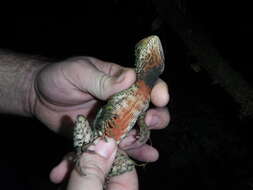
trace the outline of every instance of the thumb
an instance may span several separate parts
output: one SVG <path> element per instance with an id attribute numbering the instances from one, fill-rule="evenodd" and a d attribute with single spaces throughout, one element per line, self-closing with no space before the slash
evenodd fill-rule
<path id="1" fill-rule="evenodd" d="M 126 68 L 122 68 L 116 75 L 112 76 L 108 74 L 102 72 L 96 69 L 93 69 L 88 75 L 89 80 L 87 81 L 86 86 L 88 92 L 99 99 L 104 100 L 108 99 L 110 96 L 131 86 L 135 80 L 135 73 L 133 69 Z"/>
<path id="2" fill-rule="evenodd" d="M 94 145 L 93 145 L 88 148 L 88 152 L 83 153 L 79 161 L 79 165 L 75 166 L 77 167 L 81 167 L 73 170 L 71 174 L 67 189 L 70 190 L 88 189 L 97 190 L 103 189 L 104 181 L 105 183 L 105 178 L 111 167 L 116 154 L 117 148 L 116 144 L 114 140 L 110 138 L 109 137 L 106 143 L 104 140 L 98 139 L 97 142 L 96 140 Z M 81 174 L 77 171 L 81 171 L 82 174 Z"/>

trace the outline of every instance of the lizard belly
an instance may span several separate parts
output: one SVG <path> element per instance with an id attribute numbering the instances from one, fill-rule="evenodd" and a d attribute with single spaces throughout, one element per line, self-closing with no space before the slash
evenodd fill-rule
<path id="1" fill-rule="evenodd" d="M 110 137 L 112 137 L 119 143 L 127 134 L 135 124 L 140 114 L 144 112 L 147 108 L 149 104 L 150 97 L 150 93 L 151 89 L 145 85 L 145 83 L 141 81 L 140 81 L 135 84 L 138 86 L 135 91 L 122 100 L 118 106 L 113 111 L 117 117 L 113 117 L 112 119 L 108 121 L 108 126 L 106 131 L 106 135 Z"/>

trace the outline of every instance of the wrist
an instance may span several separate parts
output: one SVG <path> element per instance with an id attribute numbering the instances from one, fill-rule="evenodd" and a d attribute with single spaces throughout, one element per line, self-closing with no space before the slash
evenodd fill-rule
<path id="1" fill-rule="evenodd" d="M 21 115 L 24 116 L 32 116 L 32 109 L 34 102 L 35 95 L 34 88 L 34 84 L 35 78 L 40 69 L 44 66 L 46 62 L 44 62 L 40 59 L 29 56 L 22 55 L 18 54 L 8 51 L 0 51 L 0 100 L 1 98 L 0 105 L 0 113 Z"/>
<path id="2" fill-rule="evenodd" d="M 36 90 L 36 79 L 41 69 L 47 64 L 42 62 L 37 61 L 33 63 L 32 63 L 29 68 L 27 74 L 24 79 L 23 85 L 24 91 L 24 95 L 22 103 L 23 107 L 23 112 L 25 116 L 33 116 L 35 113 L 35 108 L 37 99 Z"/>

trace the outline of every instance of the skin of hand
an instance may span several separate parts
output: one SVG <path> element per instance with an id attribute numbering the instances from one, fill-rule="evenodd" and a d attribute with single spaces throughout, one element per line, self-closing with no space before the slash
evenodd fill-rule
<path id="1" fill-rule="evenodd" d="M 106 100 L 112 95 L 131 86 L 134 82 L 136 78 L 134 70 L 130 68 L 126 68 L 116 64 L 102 61 L 98 59 L 90 57 L 77 57 L 56 63 L 47 65 L 41 69 L 35 77 L 32 89 L 30 102 L 31 108 L 31 112 L 48 127 L 57 132 L 64 131 L 69 135 L 77 114 L 83 114 L 92 120 L 93 111 L 99 104 L 100 100 Z M 162 129 L 168 125 L 170 118 L 169 113 L 166 107 L 169 100 L 168 88 L 165 82 L 160 79 L 153 88 L 151 94 L 151 101 L 155 108 L 149 109 L 145 118 L 146 124 L 152 129 Z M 133 129 L 120 145 L 120 148 L 124 150 L 132 157 L 138 160 L 148 162 L 152 162 L 157 160 L 159 155 L 156 149 L 146 144 L 142 145 L 137 145 L 131 146 L 135 140 L 135 132 Z M 64 158 L 61 163 L 53 169 L 50 175 L 51 180 L 55 183 L 60 183 L 67 177 L 71 169 L 68 162 Z"/>
<path id="2" fill-rule="evenodd" d="M 80 159 L 80 164 L 82 171 L 85 175 L 81 176 L 75 169 L 71 172 L 67 187 L 67 190 L 79 190 L 83 189 L 96 190 L 102 190 L 106 180 L 106 176 L 109 171 L 111 167 L 116 154 L 117 148 L 116 144 L 114 140 L 108 138 L 106 142 L 101 139 L 96 140 L 94 145 L 91 145 L 88 152 L 83 153 Z M 119 176 L 112 177 L 106 187 L 107 190 L 128 190 L 126 189 L 137 190 L 138 188 L 138 182 L 137 177 L 135 169 L 134 171 L 128 172 Z"/>

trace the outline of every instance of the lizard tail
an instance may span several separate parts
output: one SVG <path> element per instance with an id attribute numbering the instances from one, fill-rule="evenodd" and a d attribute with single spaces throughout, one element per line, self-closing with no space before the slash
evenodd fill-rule
<path id="1" fill-rule="evenodd" d="M 160 40 L 158 36 L 152 35 L 138 42 L 135 48 L 135 56 L 136 58 L 135 63 L 137 76 L 137 80 L 143 80 L 149 87 L 153 87 L 154 84 L 158 78 L 161 73 L 163 72 L 164 68 L 164 55 L 162 46 Z"/>

